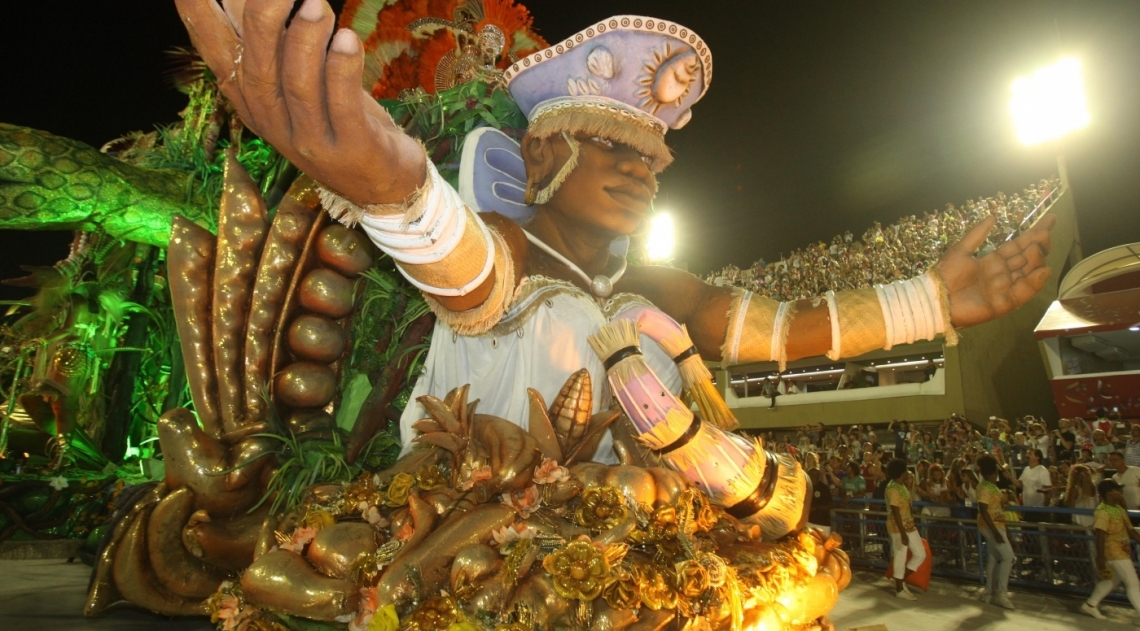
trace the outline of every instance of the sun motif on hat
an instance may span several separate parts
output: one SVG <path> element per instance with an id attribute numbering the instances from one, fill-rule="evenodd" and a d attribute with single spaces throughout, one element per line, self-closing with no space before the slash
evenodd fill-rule
<path id="1" fill-rule="evenodd" d="M 679 106 L 699 79 L 702 69 L 700 60 L 696 52 L 687 46 L 678 47 L 667 41 L 662 48 L 653 50 L 652 58 L 645 63 L 638 82 L 642 87 L 634 93 L 640 100 L 639 106 L 651 114 L 656 115 L 660 108 L 670 105 Z"/>

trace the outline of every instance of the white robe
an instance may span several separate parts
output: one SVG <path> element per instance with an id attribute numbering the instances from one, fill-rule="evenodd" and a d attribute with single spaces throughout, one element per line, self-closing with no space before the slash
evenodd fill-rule
<path id="1" fill-rule="evenodd" d="M 602 304 L 571 283 L 539 276 L 523 278 L 516 291 L 507 312 L 497 325 L 485 334 L 474 336 L 459 335 L 441 319 L 437 321 L 425 363 L 400 422 L 404 453 L 408 452 L 417 433 L 410 425 L 428 416 L 416 397 L 430 395 L 443 399 L 450 390 L 470 383 L 469 401 L 479 400 L 477 412 L 501 417 L 527 429 L 529 420 L 527 388 L 538 390 L 549 406 L 571 374 L 584 367 L 590 372 L 593 390 L 593 413 L 610 408 L 613 400 L 602 363 L 588 344 L 587 338 L 616 316 L 636 306 L 653 306 L 643 297 L 631 294 L 617 294 Z M 680 393 L 681 381 L 679 373 L 671 358 L 651 339 L 642 334 L 641 347 L 646 363 L 676 395 Z M 611 434 L 607 432 L 594 455 L 594 461 L 610 464 L 616 463 Z"/>

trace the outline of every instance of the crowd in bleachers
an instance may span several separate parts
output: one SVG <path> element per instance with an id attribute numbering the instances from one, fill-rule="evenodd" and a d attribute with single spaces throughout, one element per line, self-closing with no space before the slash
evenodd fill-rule
<path id="1" fill-rule="evenodd" d="M 1032 416 L 1009 420 L 992 416 L 983 429 L 956 415 L 939 423 L 908 424 L 905 420 L 886 424 L 828 428 L 822 424 L 762 434 L 770 450 L 793 452 L 809 473 L 817 490 L 824 488 L 832 503 L 851 498 L 881 498 L 886 481 L 885 466 L 894 457 L 905 459 L 913 474 L 911 483 L 917 500 L 939 505 L 922 509 L 931 515 L 966 514 L 958 509 L 975 506 L 978 480 L 977 460 L 984 455 L 993 455 L 1002 469 L 997 486 L 1003 490 L 1008 505 L 1093 508 L 1094 486 L 1103 478 L 1113 478 L 1124 485 L 1128 509 L 1140 509 L 1140 426 L 1121 420 L 1118 414 L 1104 410 L 1093 420 L 1063 418 L 1053 425 Z M 830 503 L 822 500 L 817 511 Z"/>
<path id="2" fill-rule="evenodd" d="M 1059 187 L 1059 180 L 1044 180 L 1011 197 L 999 192 L 995 197 L 970 200 L 960 207 L 949 205 L 942 211 L 933 211 L 920 216 L 911 215 L 885 227 L 877 222 L 858 239 L 849 231 L 827 243 L 822 242 L 794 251 L 774 262 L 758 261 L 746 270 L 730 265 L 708 276 L 708 282 L 719 285 L 733 285 L 781 301 L 803 299 L 821 295 L 829 290 L 856 289 L 921 275 L 940 257 L 946 248 L 960 240 L 967 229 L 990 215 L 996 218 L 997 224 L 983 250 L 995 248 L 1021 229 L 1027 216 Z"/>
<path id="3" fill-rule="evenodd" d="M 763 434 L 767 448 L 795 455 L 812 481 L 811 524 L 830 529 L 834 508 L 880 511 L 878 519 L 891 545 L 861 549 L 861 555 L 885 553 L 898 598 L 916 600 L 907 585 L 910 576 L 933 556 L 968 573 L 966 558 L 955 559 L 966 547 L 959 528 L 974 523 L 985 544 L 976 550 L 985 560 L 983 602 L 1009 609 L 1016 608 L 1007 586 L 1015 567 L 1020 579 L 1056 586 L 1057 579 L 1077 589 L 1093 589 L 1080 611 L 1104 619 L 1098 604 L 1121 583 L 1136 612 L 1140 615 L 1140 584 L 1129 539 L 1140 542 L 1140 531 L 1134 528 L 1140 507 L 1140 425 L 1102 408 L 1093 420 L 1061 418 L 1054 426 L 1031 416 L 1009 420 L 992 416 L 982 429 L 956 414 L 940 423 L 911 424 L 897 420 L 883 426 L 859 425 L 830 429 L 821 424 Z M 866 540 L 849 517 L 840 524 L 842 532 Z M 924 515 L 921 535 L 912 508 Z M 931 522 L 930 518 L 957 518 Z M 1084 532 L 1088 541 L 1075 538 Z"/>

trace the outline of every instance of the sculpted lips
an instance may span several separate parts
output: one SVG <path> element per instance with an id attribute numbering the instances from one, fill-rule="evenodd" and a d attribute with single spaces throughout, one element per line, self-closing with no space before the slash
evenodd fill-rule
<path id="1" fill-rule="evenodd" d="M 633 202 L 640 207 L 647 208 L 652 200 L 652 196 L 645 186 L 636 184 L 625 184 L 619 186 L 609 187 L 605 189 L 609 194 L 620 202 L 626 203 Z"/>

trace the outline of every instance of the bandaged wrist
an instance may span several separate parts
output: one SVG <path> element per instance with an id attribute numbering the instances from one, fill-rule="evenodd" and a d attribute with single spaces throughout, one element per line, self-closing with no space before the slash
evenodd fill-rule
<path id="1" fill-rule="evenodd" d="M 779 302 L 744 291 L 736 291 L 728 315 L 728 328 L 722 351 L 723 361 L 728 364 L 762 361 L 776 361 L 782 371 L 786 364 L 786 341 L 796 309 L 794 302 Z"/>
<path id="2" fill-rule="evenodd" d="M 933 340 L 939 335 L 945 335 L 948 345 L 955 345 L 958 337 L 950 325 L 948 301 L 941 281 L 933 271 L 917 277 L 874 287 L 883 320 L 884 334 L 884 349 L 888 350 L 899 344 L 910 344 L 920 340 Z"/>
<path id="3" fill-rule="evenodd" d="M 373 242 L 394 260 L 410 283 L 426 293 L 439 296 L 462 296 L 475 289 L 487 279 L 494 267 L 493 241 L 489 230 L 480 218 L 464 205 L 458 194 L 440 175 L 431 161 L 427 159 L 425 183 L 401 204 L 378 204 L 361 207 L 326 189 L 320 190 L 321 202 L 332 217 L 350 226 L 358 223 Z"/>

